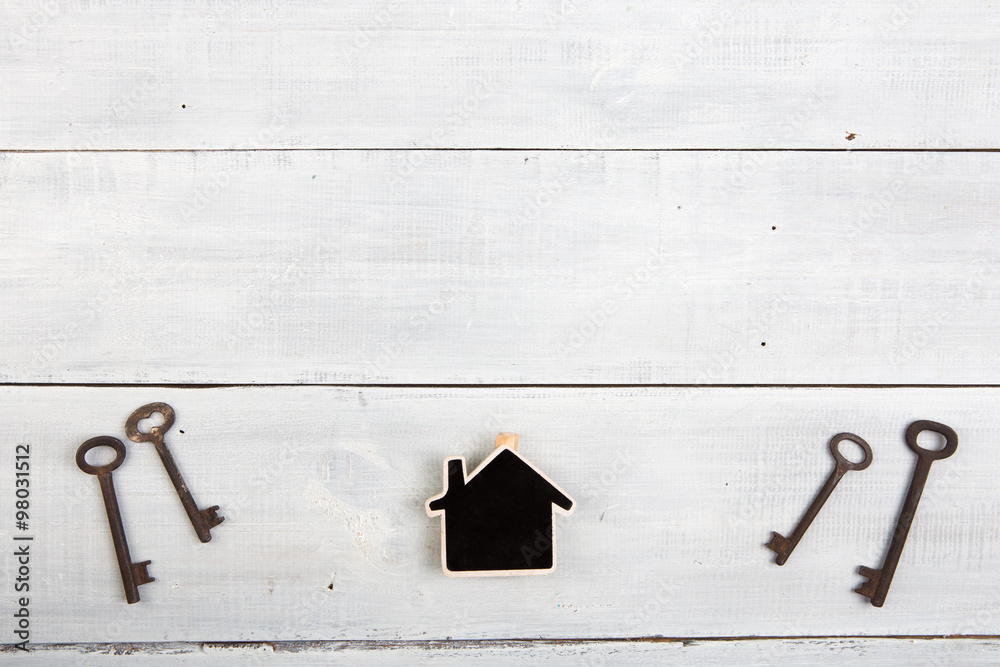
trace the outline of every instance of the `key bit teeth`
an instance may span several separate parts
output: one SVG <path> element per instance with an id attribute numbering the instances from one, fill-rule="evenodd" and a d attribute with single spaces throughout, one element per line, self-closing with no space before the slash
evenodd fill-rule
<path id="1" fill-rule="evenodd" d="M 869 580 L 856 587 L 855 592 L 869 598 L 874 598 L 881 574 L 881 570 L 877 570 L 861 565 L 858 569 L 858 573 Z"/>
<path id="2" fill-rule="evenodd" d="M 866 582 L 853 590 L 855 592 L 865 597 L 870 599 L 874 598 L 876 587 L 870 582 Z"/>
<path id="3" fill-rule="evenodd" d="M 136 586 L 153 582 L 155 579 L 149 575 L 147 568 L 152 563 L 148 559 L 147 561 L 131 564 L 131 568 L 134 582 Z"/>
<path id="4" fill-rule="evenodd" d="M 213 506 L 211 507 L 200 511 L 206 525 L 210 528 L 214 527 L 222 523 L 225 519 L 225 517 L 221 517 L 217 515 L 217 511 L 221 508 L 218 506 Z"/>
<path id="5" fill-rule="evenodd" d="M 777 565 L 783 565 L 787 560 L 789 555 L 788 548 L 788 539 L 776 532 L 772 532 L 772 539 L 765 545 L 770 549 L 777 554 L 774 561 Z"/>
<path id="6" fill-rule="evenodd" d="M 777 553 L 781 553 L 787 543 L 787 538 L 776 532 L 772 532 L 772 537 L 766 546 Z"/>

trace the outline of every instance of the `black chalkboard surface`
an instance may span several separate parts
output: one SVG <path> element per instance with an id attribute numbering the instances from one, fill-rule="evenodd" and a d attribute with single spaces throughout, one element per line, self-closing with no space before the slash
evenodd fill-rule
<path id="1" fill-rule="evenodd" d="M 426 502 L 428 516 L 442 516 L 442 566 L 445 574 L 452 576 L 488 576 L 542 574 L 553 571 L 555 564 L 554 514 L 570 515 L 575 502 L 553 482 L 517 453 L 517 436 L 500 434 L 497 449 L 467 478 L 465 458 L 459 456 L 445 461 L 445 491 Z"/>

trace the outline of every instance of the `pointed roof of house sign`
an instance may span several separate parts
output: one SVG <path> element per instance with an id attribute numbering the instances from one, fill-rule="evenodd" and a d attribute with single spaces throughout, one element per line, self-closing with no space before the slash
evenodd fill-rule
<path id="1" fill-rule="evenodd" d="M 505 433 L 498 436 L 496 449 L 470 475 L 466 476 L 466 463 L 463 457 L 449 458 L 445 463 L 445 491 L 426 502 L 428 516 L 442 516 L 442 568 L 448 576 L 487 576 L 541 574 L 553 571 L 555 563 L 554 513 L 569 515 L 574 507 L 574 501 L 550 479 L 517 453 L 519 436 Z"/>

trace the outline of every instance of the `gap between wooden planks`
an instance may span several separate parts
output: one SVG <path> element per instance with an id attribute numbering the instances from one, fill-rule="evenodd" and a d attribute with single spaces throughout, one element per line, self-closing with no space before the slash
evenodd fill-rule
<path id="1" fill-rule="evenodd" d="M 320 664 L 379 665 L 448 664 L 507 665 L 514 659 L 532 664 L 644 665 L 649 664 L 724 665 L 775 664 L 806 666 L 835 659 L 857 665 L 894 667 L 902 663 L 948 665 L 993 665 L 1000 642 L 996 637 L 901 637 L 883 638 L 861 637 L 813 637 L 791 638 L 748 637 L 744 638 L 671 638 L 608 640 L 536 640 L 395 642 L 287 642 L 115 644 L 37 645 L 30 654 L 19 656 L 21 665 L 46 665 L 57 660 L 85 659 L 92 665 L 130 664 L 141 658 L 144 665 L 174 664 L 181 659 L 185 665 L 214 665 L 245 664 L 248 659 L 257 664 L 307 665 Z"/>

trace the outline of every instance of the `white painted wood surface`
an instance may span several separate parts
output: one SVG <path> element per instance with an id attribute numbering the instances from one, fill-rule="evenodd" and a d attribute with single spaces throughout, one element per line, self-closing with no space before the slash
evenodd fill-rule
<path id="1" fill-rule="evenodd" d="M 596 148 L 844 148 L 999 147 L 1000 108 L 996 91 L 1000 66 L 1000 15 L 989 1 L 851 0 L 834 4 L 761 1 L 604 2 L 555 0 L 297 3 L 278 7 L 221 0 L 194 5 L 176 0 L 125 5 L 48 0 L 5 2 L 0 39 L 0 149 L 375 148 L 447 147 Z"/>
<path id="2" fill-rule="evenodd" d="M 1000 642 L 988 639 L 864 638 L 733 640 L 692 640 L 661 642 L 527 642 L 367 643 L 336 642 L 320 644 L 295 643 L 262 645 L 170 644 L 143 647 L 124 645 L 90 645 L 46 647 L 26 656 L 18 656 L 20 665 L 94 665 L 192 666 L 265 665 L 402 665 L 447 664 L 507 667 L 514 662 L 520 665 L 585 665 L 593 667 L 607 665 L 706 665 L 715 667 L 781 664 L 790 667 L 811 667 L 817 664 L 845 664 L 878 667 L 897 667 L 902 664 L 927 667 L 995 665 Z"/>
<path id="3" fill-rule="evenodd" d="M 1000 423 L 997 389 L 831 389 L 701 388 L 559 389 L 239 388 L 217 389 L 7 387 L 0 389 L 0 441 L 31 444 L 33 552 L 31 602 L 33 642 L 97 642 L 498 639 L 552 638 L 945 635 L 993 634 L 1000 611 L 1000 551 L 996 520 L 1000 506 L 996 436 Z M 448 456 L 486 457 L 500 431 L 521 433 L 521 453 L 574 496 L 579 506 L 571 517 L 559 517 L 559 568 L 542 578 L 454 579 L 439 571 L 439 521 L 425 516 L 423 501 L 440 490 L 441 462 Z M 152 448 L 134 445 L 114 478 L 134 559 L 150 561 L 154 583 L 141 587 L 142 602 L 125 605 L 96 480 L 78 471 L 73 458 L 78 444 L 97 434 L 118 435 L 133 408 L 156 399 L 172 404 L 178 417 L 166 439 L 199 505 L 219 504 L 226 519 L 208 544 L 199 543 Z M 934 466 L 885 608 L 877 609 L 851 590 L 861 582 L 858 565 L 879 566 L 915 463 L 901 436 L 914 419 L 933 419 L 954 427 L 961 438 L 957 454 Z M 876 460 L 868 470 L 848 474 L 784 568 L 776 566 L 764 545 L 773 530 L 789 532 L 833 466 L 827 439 L 847 429 L 871 442 Z M 0 496 L 12 498 L 12 474 L 4 474 Z M 6 586 L 1 597 L 9 609 L 14 595 Z M 4 570 L 11 571 L 13 556 L 5 549 Z"/>
<path id="4" fill-rule="evenodd" d="M 999 154 L 882 150 L 1000 148 L 1000 12 L 989 1 L 883 0 L 812 4 L 783 0 L 653 3 L 552 0 L 300 3 L 277 7 L 232 2 L 115 4 L 16 0 L 0 10 L 0 384 L 0 442 L 32 446 L 32 655 L 0 652 L 0 662 L 22 664 L 510 664 L 995 664 L 1000 592 L 996 388 L 654 388 L 650 384 L 997 385 Z M 552 575 L 498 581 L 449 579 L 439 569 L 439 525 L 422 512 L 448 455 L 484 458 L 503 429 L 522 433 L 522 452 L 579 501 L 572 517 L 559 517 L 560 565 Z M 116 435 L 135 406 L 165 399 L 179 411 L 168 441 L 200 505 L 220 504 L 227 521 L 200 545 L 152 449 L 135 444 L 116 479 L 134 557 L 154 561 L 141 604 L 124 605 L 96 481 L 76 469 L 72 454 L 87 436 Z M 879 566 L 913 465 L 902 431 L 918 417 L 943 421 L 959 431 L 959 452 L 935 466 L 885 609 L 875 609 L 854 592 L 857 565 Z M 826 440 L 845 428 L 867 438 L 876 452 L 872 468 L 846 477 L 784 569 L 763 545 L 773 529 L 788 534 L 831 468 Z M 343 387 L 87 388 L 87 384 L 339 384 Z M 0 497 L 12 497 L 12 473 L 0 474 Z M 572 384 L 582 388 L 502 388 L 509 385 Z M 685 641 L 607 641 L 656 635 Z M 15 563 L 9 548 L 2 559 L 5 582 Z M 11 610 L 16 596 L 5 583 L 0 599 Z M 399 384 L 471 385 L 416 390 Z"/>
<path id="5" fill-rule="evenodd" d="M 0 160 L 3 289 L 0 300 L 0 381 L 92 383 L 558 383 L 993 384 L 999 376 L 1000 253 L 995 222 L 1000 205 L 1000 154 L 742 153 L 425 152 L 416 167 L 404 152 L 305 152 L 4 155 Z"/>

